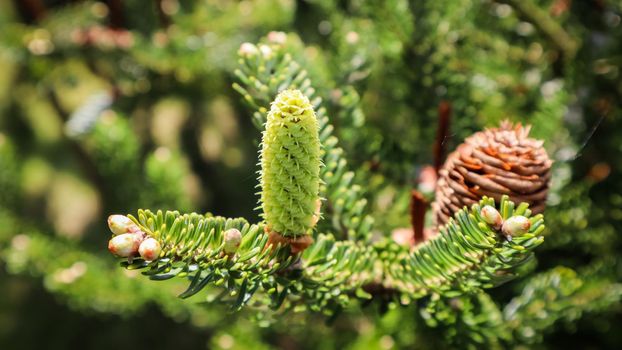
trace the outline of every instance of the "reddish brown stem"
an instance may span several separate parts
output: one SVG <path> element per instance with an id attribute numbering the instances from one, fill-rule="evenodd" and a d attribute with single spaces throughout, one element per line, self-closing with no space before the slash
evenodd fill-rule
<path id="1" fill-rule="evenodd" d="M 416 190 L 412 190 L 411 193 L 410 210 L 411 224 L 413 229 L 414 235 L 414 239 L 415 245 L 422 243 L 424 240 L 424 224 L 425 216 L 428 207 L 428 203 L 424 196 L 420 192 Z"/>
<path id="2" fill-rule="evenodd" d="M 447 101 L 440 101 L 438 108 L 438 114 L 439 118 L 436 139 L 434 146 L 434 165 L 437 175 L 443 163 L 445 150 L 446 140 L 448 136 L 450 124 L 451 114 L 452 109 L 451 104 Z"/>

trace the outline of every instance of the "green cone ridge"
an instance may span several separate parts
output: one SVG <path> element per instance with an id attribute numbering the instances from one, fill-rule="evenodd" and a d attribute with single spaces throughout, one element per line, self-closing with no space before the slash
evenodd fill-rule
<path id="1" fill-rule="evenodd" d="M 313 225 L 313 217 L 318 199 L 320 162 L 320 144 L 318 130 L 318 122 L 314 111 L 307 97 L 298 90 L 286 90 L 279 93 L 272 105 L 267 117 L 266 126 L 263 136 L 261 155 L 261 164 L 262 168 L 260 181 L 262 189 L 261 198 L 264 219 L 271 230 L 279 233 L 284 236 L 295 237 L 308 234 Z"/>

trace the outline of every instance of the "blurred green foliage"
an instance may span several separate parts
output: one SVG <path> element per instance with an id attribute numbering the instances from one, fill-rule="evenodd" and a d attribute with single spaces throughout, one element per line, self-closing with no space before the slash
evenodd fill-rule
<path id="1" fill-rule="evenodd" d="M 622 336 L 614 331 L 622 319 L 620 304 L 622 208 L 622 120 L 620 116 L 622 44 L 621 0 L 533 0 L 519 1 L 465 0 L 411 1 L 313 0 L 95 1 L 28 0 L 0 2 L 0 289 L 4 291 L 0 307 L 0 348 L 31 349 L 38 348 L 63 349 L 75 346 L 99 349 L 114 347 L 258 349 L 335 348 L 362 349 L 476 347 L 493 348 L 620 348 Z M 347 309 L 328 326 L 323 315 L 306 312 L 282 315 L 251 311 L 230 314 L 225 307 L 196 296 L 186 301 L 175 298 L 188 285 L 181 280 L 153 283 L 120 270 L 103 248 L 109 236 L 103 222 L 113 212 L 134 212 L 140 207 L 205 212 L 257 220 L 254 171 L 259 133 L 253 125 L 253 115 L 230 84 L 237 82 L 238 50 L 243 41 L 256 42 L 273 31 L 286 31 L 290 53 L 309 76 L 355 178 L 368 186 L 360 191 L 376 221 L 371 236 L 390 236 L 392 229 L 409 226 L 408 197 L 423 166 L 432 163 L 439 105 L 448 102 L 452 111 L 451 133 L 443 140 L 449 150 L 472 132 L 506 118 L 533 124 L 532 135 L 543 138 L 555 165 L 546 218 L 545 241 L 533 262 L 523 266 L 527 277 L 484 293 L 450 298 L 435 295 L 404 307 L 392 300 Z"/>

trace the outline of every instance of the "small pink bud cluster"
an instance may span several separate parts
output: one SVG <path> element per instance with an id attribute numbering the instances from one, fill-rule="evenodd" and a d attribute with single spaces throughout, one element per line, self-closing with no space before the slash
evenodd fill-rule
<path id="1" fill-rule="evenodd" d="M 146 235 L 133 221 L 126 216 L 120 215 L 111 215 L 108 219 L 108 225 L 113 235 L 108 244 L 108 248 L 111 253 L 117 256 L 127 258 L 132 258 L 139 255 L 146 261 L 153 261 L 159 257 L 161 250 L 161 244 L 155 239 Z"/>
<path id="2" fill-rule="evenodd" d="M 485 205 L 480 211 L 480 214 L 484 221 L 490 225 L 496 230 L 502 229 L 501 230 L 505 236 L 509 239 L 514 236 L 521 235 L 527 233 L 531 227 L 531 222 L 527 217 L 520 215 L 513 216 L 504 221 L 497 209 L 489 205 Z"/>

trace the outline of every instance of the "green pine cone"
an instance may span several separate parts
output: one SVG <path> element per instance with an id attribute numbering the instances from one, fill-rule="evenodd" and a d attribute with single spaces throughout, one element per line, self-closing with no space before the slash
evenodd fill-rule
<path id="1" fill-rule="evenodd" d="M 264 218 L 269 229 L 287 237 L 295 237 L 307 234 L 315 224 L 317 205 L 319 200 L 320 144 L 318 130 L 318 122 L 314 111 L 307 97 L 298 90 L 286 90 L 279 93 L 272 105 L 267 117 L 266 128 L 263 134 L 261 157 L 262 170 L 260 180 L 262 189 L 261 198 Z"/>

